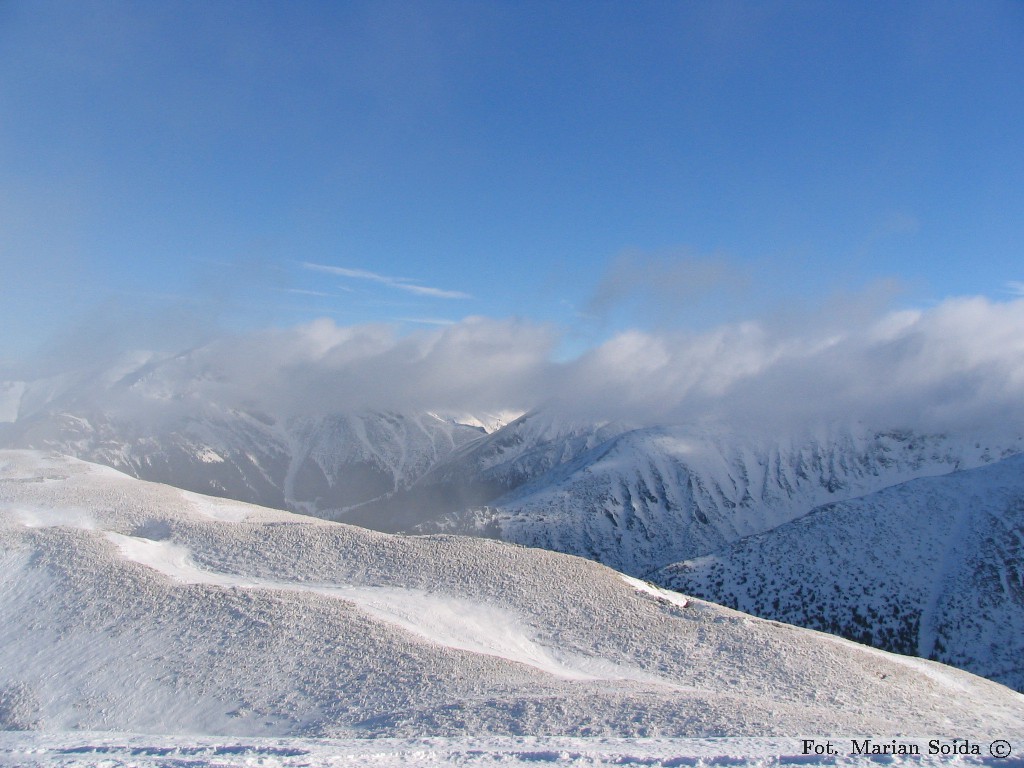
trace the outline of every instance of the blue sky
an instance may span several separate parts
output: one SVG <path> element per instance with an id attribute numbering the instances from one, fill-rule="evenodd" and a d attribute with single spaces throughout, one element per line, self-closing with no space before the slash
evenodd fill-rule
<path id="1" fill-rule="evenodd" d="M 0 3 L 0 300 L 0 360 L 25 357 L 77 325 L 138 328 L 138 345 L 173 328 L 183 335 L 299 324 L 327 316 L 340 325 L 382 322 L 413 329 L 475 316 L 522 319 L 558 328 L 562 355 L 574 355 L 629 327 L 695 329 L 867 293 L 899 306 L 929 307 L 950 296 L 979 294 L 1001 301 L 1024 292 L 1024 4 L 1016 2 L 827 3 L 797 2 L 409 2 L 293 3 L 23 2 Z"/>

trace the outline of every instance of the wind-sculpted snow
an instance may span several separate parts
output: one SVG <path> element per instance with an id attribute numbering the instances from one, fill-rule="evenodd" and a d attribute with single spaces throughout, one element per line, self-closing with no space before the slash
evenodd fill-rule
<path id="1" fill-rule="evenodd" d="M 250 736 L 638 736 L 785 735 L 813 733 L 964 733 L 995 738 L 1024 729 L 1024 698 L 992 682 L 928 662 L 906 660 L 822 635 L 755 619 L 696 600 L 675 599 L 587 560 L 480 539 L 393 536 L 144 483 L 96 466 L 30 452 L 0 452 L 0 648 L 0 705 L 4 728 Z"/>
<path id="2" fill-rule="evenodd" d="M 147 566 L 179 582 L 189 584 L 208 584 L 239 589 L 264 589 L 325 595 L 353 603 L 369 614 L 436 644 L 518 662 L 567 679 L 644 679 L 664 683 L 639 671 L 587 658 L 559 660 L 558 655 L 538 644 L 531 634 L 513 614 L 499 608 L 457 598 L 442 596 L 426 591 L 394 587 L 337 586 L 248 577 L 206 570 L 195 564 L 188 549 L 168 542 L 107 532 L 107 538 L 117 546 L 124 557 Z M 634 587 L 667 600 L 674 594 L 637 581 Z M 63 520 L 75 524 L 75 519 L 70 517 Z"/>
<path id="3" fill-rule="evenodd" d="M 670 566 L 654 576 L 659 583 L 765 617 L 831 632 L 885 649 L 944 661 L 1024 691 L 1024 456 L 1014 456 L 992 465 L 933 478 L 918 479 L 850 501 L 822 506 L 803 518 L 763 534 L 745 538 L 716 553 Z"/>
<path id="4" fill-rule="evenodd" d="M 470 534 L 582 556 L 642 578 L 672 563 L 691 560 L 798 519 L 816 507 L 849 500 L 910 480 L 985 465 L 1022 449 L 1020 439 L 987 440 L 846 425 L 767 436 L 707 426 L 632 427 L 628 424 L 572 420 L 551 409 L 532 412 L 502 427 L 500 416 L 486 418 L 492 432 L 431 413 L 376 413 L 286 416 L 222 397 L 220 381 L 199 365 L 203 356 L 183 355 L 166 362 L 134 358 L 87 381 L 51 380 L 7 388 L 7 412 L 18 415 L 14 423 L 0 423 L 0 444 L 51 447 L 112 466 L 139 477 L 390 532 Z M 943 609 L 938 590 L 887 577 L 884 563 L 876 575 L 864 574 L 873 596 L 863 607 L 845 592 L 820 609 L 822 575 L 805 570 L 789 579 L 790 600 L 766 586 L 759 597 L 741 598 L 727 581 L 683 587 L 753 612 L 864 640 L 891 650 L 939 658 L 1018 687 L 1024 684 L 1012 659 L 1023 631 L 998 642 L 1014 624 L 995 625 L 976 617 L 958 619 L 963 629 L 940 636 L 936 625 L 914 623 Z M 198 505 L 223 519 L 235 519 L 243 507 L 226 502 Z M 974 588 L 966 588 L 946 602 L 982 599 Z M 1007 552 L 1001 573 L 1013 573 L 1015 554 Z M 63 506 L 59 514 L 78 514 Z"/>

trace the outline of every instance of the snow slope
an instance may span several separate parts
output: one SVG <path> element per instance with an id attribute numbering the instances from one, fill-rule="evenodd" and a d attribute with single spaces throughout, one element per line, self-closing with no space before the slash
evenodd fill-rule
<path id="1" fill-rule="evenodd" d="M 1024 691 L 1024 456 L 1015 456 L 991 465 L 932 478 L 921 478 L 855 499 L 820 507 L 801 519 L 759 535 L 747 537 L 714 554 L 673 565 L 652 576 L 659 583 L 765 617 L 835 633 L 890 650 L 940 660 Z"/>
<path id="2" fill-rule="evenodd" d="M 934 663 L 894 656 L 828 636 L 753 618 L 700 601 L 682 601 L 587 560 L 480 539 L 397 537 L 137 481 L 107 468 L 37 452 L 0 451 L 0 649 L 0 727 L 14 729 L 248 736 L 491 736 L 661 737 L 846 733 L 991 736 L 1024 732 L 1024 698 L 997 684 Z"/>
<path id="3" fill-rule="evenodd" d="M 411 500 L 445 498 L 444 488 L 466 487 L 466 477 L 477 477 L 477 487 L 490 487 L 490 499 L 459 508 L 459 496 L 450 489 L 447 515 L 439 507 L 425 519 L 410 524 L 408 511 L 391 529 L 483 535 L 587 557 L 638 576 L 678 561 L 712 552 L 743 537 L 771 529 L 803 515 L 820 504 L 853 498 L 917 477 L 942 474 L 991 462 L 1021 449 L 1020 440 L 1006 446 L 948 436 L 872 430 L 862 426 L 835 426 L 801 434 L 762 437 L 684 426 L 628 429 L 620 425 L 584 427 L 577 425 L 533 426 L 531 420 L 550 425 L 551 415 L 533 414 L 504 429 L 463 447 L 424 475 L 401 498 L 407 510 L 417 508 Z M 373 504 L 348 519 L 374 527 Z"/>
<path id="4" fill-rule="evenodd" d="M 1022 768 L 1024 759 L 1015 756 L 1024 750 L 1024 740 L 974 741 L 982 755 L 929 755 L 929 750 L 953 746 L 953 739 L 912 739 L 905 742 L 921 750 L 918 756 L 851 754 L 851 738 L 832 739 L 834 754 L 806 754 L 802 738 L 669 738 L 477 737 L 395 739 L 223 738 L 94 733 L 39 734 L 25 732 L 0 735 L 0 764 L 47 767 L 66 766 L 105 768 L 223 768 L 259 765 L 265 768 L 313 768 L 317 766 L 369 766 L 415 768 L 436 768 L 440 766 L 524 768 L 553 765 L 563 768 L 591 768 L 633 766 L 648 768 L 711 768 L 715 766 L 747 766 L 754 768 L 800 765 L 841 766 L 887 765 L 894 766 L 999 766 L 1003 768 Z M 1010 757 L 996 759 L 989 752 L 1009 745 Z M 823 747 L 829 740 L 816 740 Z"/>
<path id="5" fill-rule="evenodd" d="M 439 461 L 413 483 L 388 497 L 379 499 L 337 517 L 341 520 L 388 532 L 411 531 L 450 531 L 501 538 L 501 531 L 493 526 L 494 518 L 490 511 L 480 507 L 532 481 L 542 483 L 553 473 L 629 429 L 623 424 L 566 421 L 548 410 L 524 415 L 498 430 L 464 444 Z"/>
<path id="6" fill-rule="evenodd" d="M 302 413 L 286 411 L 271 387 L 255 402 L 254 387 L 242 387 L 211 349 L 203 348 L 165 359 L 139 353 L 104 368 L 8 387 L 9 413 L 17 399 L 16 421 L 0 424 L 0 447 L 47 449 L 106 464 L 146 480 L 392 532 L 452 533 L 482 536 L 583 556 L 637 576 L 717 550 L 739 539 L 794 520 L 821 504 L 846 500 L 912 479 L 986 464 L 1021 450 L 1024 440 L 994 442 L 964 435 L 936 435 L 842 423 L 787 434 L 757 435 L 708 426 L 680 425 L 637 428 L 629 424 L 572 421 L 549 407 L 505 423 L 510 414 L 448 415 L 410 410 L 402 412 L 322 412 L 313 400 Z"/>

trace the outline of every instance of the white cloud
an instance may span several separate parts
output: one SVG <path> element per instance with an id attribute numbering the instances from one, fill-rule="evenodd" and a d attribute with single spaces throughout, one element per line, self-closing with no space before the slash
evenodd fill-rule
<path id="1" fill-rule="evenodd" d="M 488 410 L 491 403 L 506 403 L 520 411 L 532 406 L 557 338 L 548 329 L 525 323 L 469 317 L 457 323 L 403 334 L 390 325 L 339 326 L 330 318 L 287 329 L 273 329 L 220 341 L 200 350 L 191 363 L 211 372 L 204 377 L 216 388 L 210 398 L 238 404 L 254 403 L 287 413 L 311 413 L 365 409 L 418 410 Z"/>
<path id="2" fill-rule="evenodd" d="M 714 423 L 741 430 L 787 430 L 824 422 L 857 420 L 881 428 L 903 427 L 931 431 L 1024 432 L 1024 298 L 1000 302 L 977 297 L 951 299 L 927 310 L 867 312 L 862 308 L 833 309 L 831 316 L 814 315 L 801 325 L 789 316 L 784 324 L 765 321 L 726 324 L 702 333 L 633 330 L 616 335 L 577 358 L 563 363 L 554 358 L 560 339 L 554 329 L 526 322 L 471 317 L 451 324 L 403 333 L 394 325 L 341 326 L 329 318 L 286 329 L 271 329 L 217 340 L 166 363 L 181 370 L 170 377 L 202 401 L 241 407 L 255 406 L 288 415 L 371 409 L 477 412 L 557 407 L 573 418 L 623 421 L 639 425 Z M 123 407 L 166 407 L 143 401 Z M 87 349 L 88 339 L 80 335 L 75 349 Z"/>
<path id="3" fill-rule="evenodd" d="M 401 278 L 392 278 L 368 271 L 359 269 L 354 269 L 334 266 L 303 262 L 302 266 L 307 269 L 315 271 L 319 271 L 345 277 L 360 279 L 364 279 L 387 284 L 391 284 L 396 280 L 404 280 Z"/>
<path id="4" fill-rule="evenodd" d="M 421 285 L 409 278 L 387 276 L 366 270 L 303 262 L 302 266 L 309 270 L 322 272 L 348 278 L 365 280 L 378 283 L 417 295 L 435 298 L 454 299 L 468 299 L 473 297 L 465 292 L 437 288 Z"/>
<path id="5" fill-rule="evenodd" d="M 1012 294 L 1018 296 L 1024 296 L 1024 281 L 1007 281 L 1006 286 L 1007 290 Z"/>
<path id="6" fill-rule="evenodd" d="M 244 359 L 273 360 L 278 343 L 292 350 L 314 349 L 317 353 L 282 364 L 276 371 L 277 389 L 312 402 L 342 408 L 354 402 L 396 408 L 413 403 L 429 408 L 526 409 L 550 403 L 584 418 L 624 420 L 640 424 L 715 421 L 741 428 L 783 428 L 801 423 L 848 419 L 933 430 L 998 427 L 1024 428 L 1024 300 L 999 303 L 980 298 L 953 299 L 926 311 L 886 312 L 845 322 L 838 317 L 794 331 L 791 323 L 780 331 L 763 322 L 734 323 L 701 333 L 631 331 L 619 334 L 575 360 L 556 364 L 551 356 L 559 340 L 551 330 L 527 323 L 471 318 L 446 327 L 403 336 L 378 327 L 341 328 L 328 321 L 287 332 L 290 339 L 264 337 L 265 349 Z"/>
<path id="7" fill-rule="evenodd" d="M 409 283 L 396 282 L 389 284 L 393 287 L 418 295 L 427 296 L 436 298 L 457 299 L 465 299 L 472 298 L 469 294 L 459 291 L 446 290 Z"/>

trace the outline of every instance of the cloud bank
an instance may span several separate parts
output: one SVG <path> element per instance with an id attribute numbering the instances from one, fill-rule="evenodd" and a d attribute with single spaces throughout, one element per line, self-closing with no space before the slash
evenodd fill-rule
<path id="1" fill-rule="evenodd" d="M 522 321 L 470 318 L 448 326 L 405 333 L 384 325 L 342 326 L 327 318 L 299 326 L 222 338 L 149 367 L 135 387 L 137 407 L 196 399 L 265 410 L 287 416 L 358 410 L 428 410 L 466 413 L 551 407 L 579 419 L 637 424 L 722 424 L 739 430 L 788 429 L 823 422 L 858 420 L 883 428 L 909 428 L 932 431 L 1024 434 L 1024 298 L 1000 302 L 978 297 L 951 299 L 925 311 L 838 312 L 806 323 L 757 321 L 729 324 L 701 333 L 634 330 L 618 334 L 572 361 L 557 362 L 554 356 L 561 337 L 553 328 Z"/>

